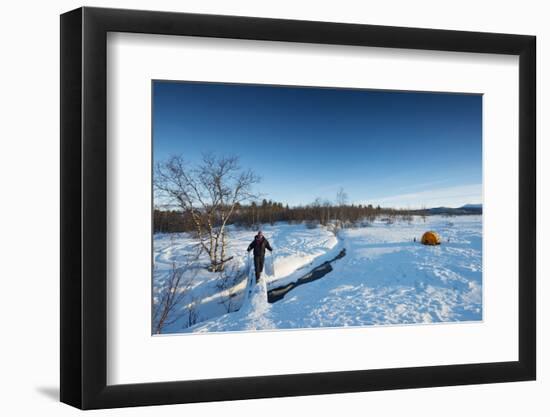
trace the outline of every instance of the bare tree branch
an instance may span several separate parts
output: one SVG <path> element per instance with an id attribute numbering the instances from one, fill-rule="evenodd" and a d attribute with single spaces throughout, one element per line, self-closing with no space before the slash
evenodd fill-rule
<path id="1" fill-rule="evenodd" d="M 177 207 L 183 212 L 190 214 L 198 240 L 203 250 L 210 256 L 210 270 L 215 271 L 221 271 L 224 267 L 227 243 L 227 225 L 235 211 L 235 207 L 241 203 L 258 197 L 252 190 L 253 186 L 260 181 L 259 177 L 250 170 L 246 171 L 241 169 L 238 157 L 230 156 L 218 157 L 211 153 L 204 153 L 200 163 L 195 166 L 191 166 L 185 162 L 181 156 L 173 156 L 163 163 L 157 164 L 154 180 L 155 194 L 156 198 L 165 204 Z"/>

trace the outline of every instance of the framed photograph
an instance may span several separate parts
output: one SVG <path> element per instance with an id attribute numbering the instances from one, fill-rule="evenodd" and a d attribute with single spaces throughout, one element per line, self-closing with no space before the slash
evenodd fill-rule
<path id="1" fill-rule="evenodd" d="M 533 380 L 536 376 L 536 255 L 535 36 L 224 16 L 93 8 L 82 8 L 61 15 L 61 402 L 87 409 Z"/>

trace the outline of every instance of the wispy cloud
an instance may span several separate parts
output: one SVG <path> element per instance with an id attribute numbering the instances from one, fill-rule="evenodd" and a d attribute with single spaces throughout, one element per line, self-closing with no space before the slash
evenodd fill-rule
<path id="1" fill-rule="evenodd" d="M 469 203 L 482 203 L 482 184 L 471 184 L 469 185 L 464 185 L 441 188 L 394 195 L 384 196 L 378 198 L 374 198 L 372 202 L 366 202 L 388 207 L 416 208 L 427 207 L 435 207 L 440 206 L 457 207 Z"/>

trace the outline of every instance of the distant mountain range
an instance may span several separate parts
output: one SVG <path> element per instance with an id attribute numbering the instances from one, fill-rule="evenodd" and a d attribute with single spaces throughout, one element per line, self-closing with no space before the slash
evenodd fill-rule
<path id="1" fill-rule="evenodd" d="M 428 213 L 433 214 L 448 214 L 457 215 L 478 214 L 482 214 L 482 204 L 467 204 L 457 208 L 443 207 L 438 207 L 427 209 Z"/>

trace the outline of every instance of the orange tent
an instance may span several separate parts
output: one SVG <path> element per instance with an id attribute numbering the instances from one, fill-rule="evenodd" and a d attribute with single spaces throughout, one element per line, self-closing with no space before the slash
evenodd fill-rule
<path id="1" fill-rule="evenodd" d="M 423 235 L 421 239 L 421 243 L 425 245 L 439 245 L 441 242 L 439 235 L 436 232 L 432 231 L 428 231 L 423 234 Z"/>

